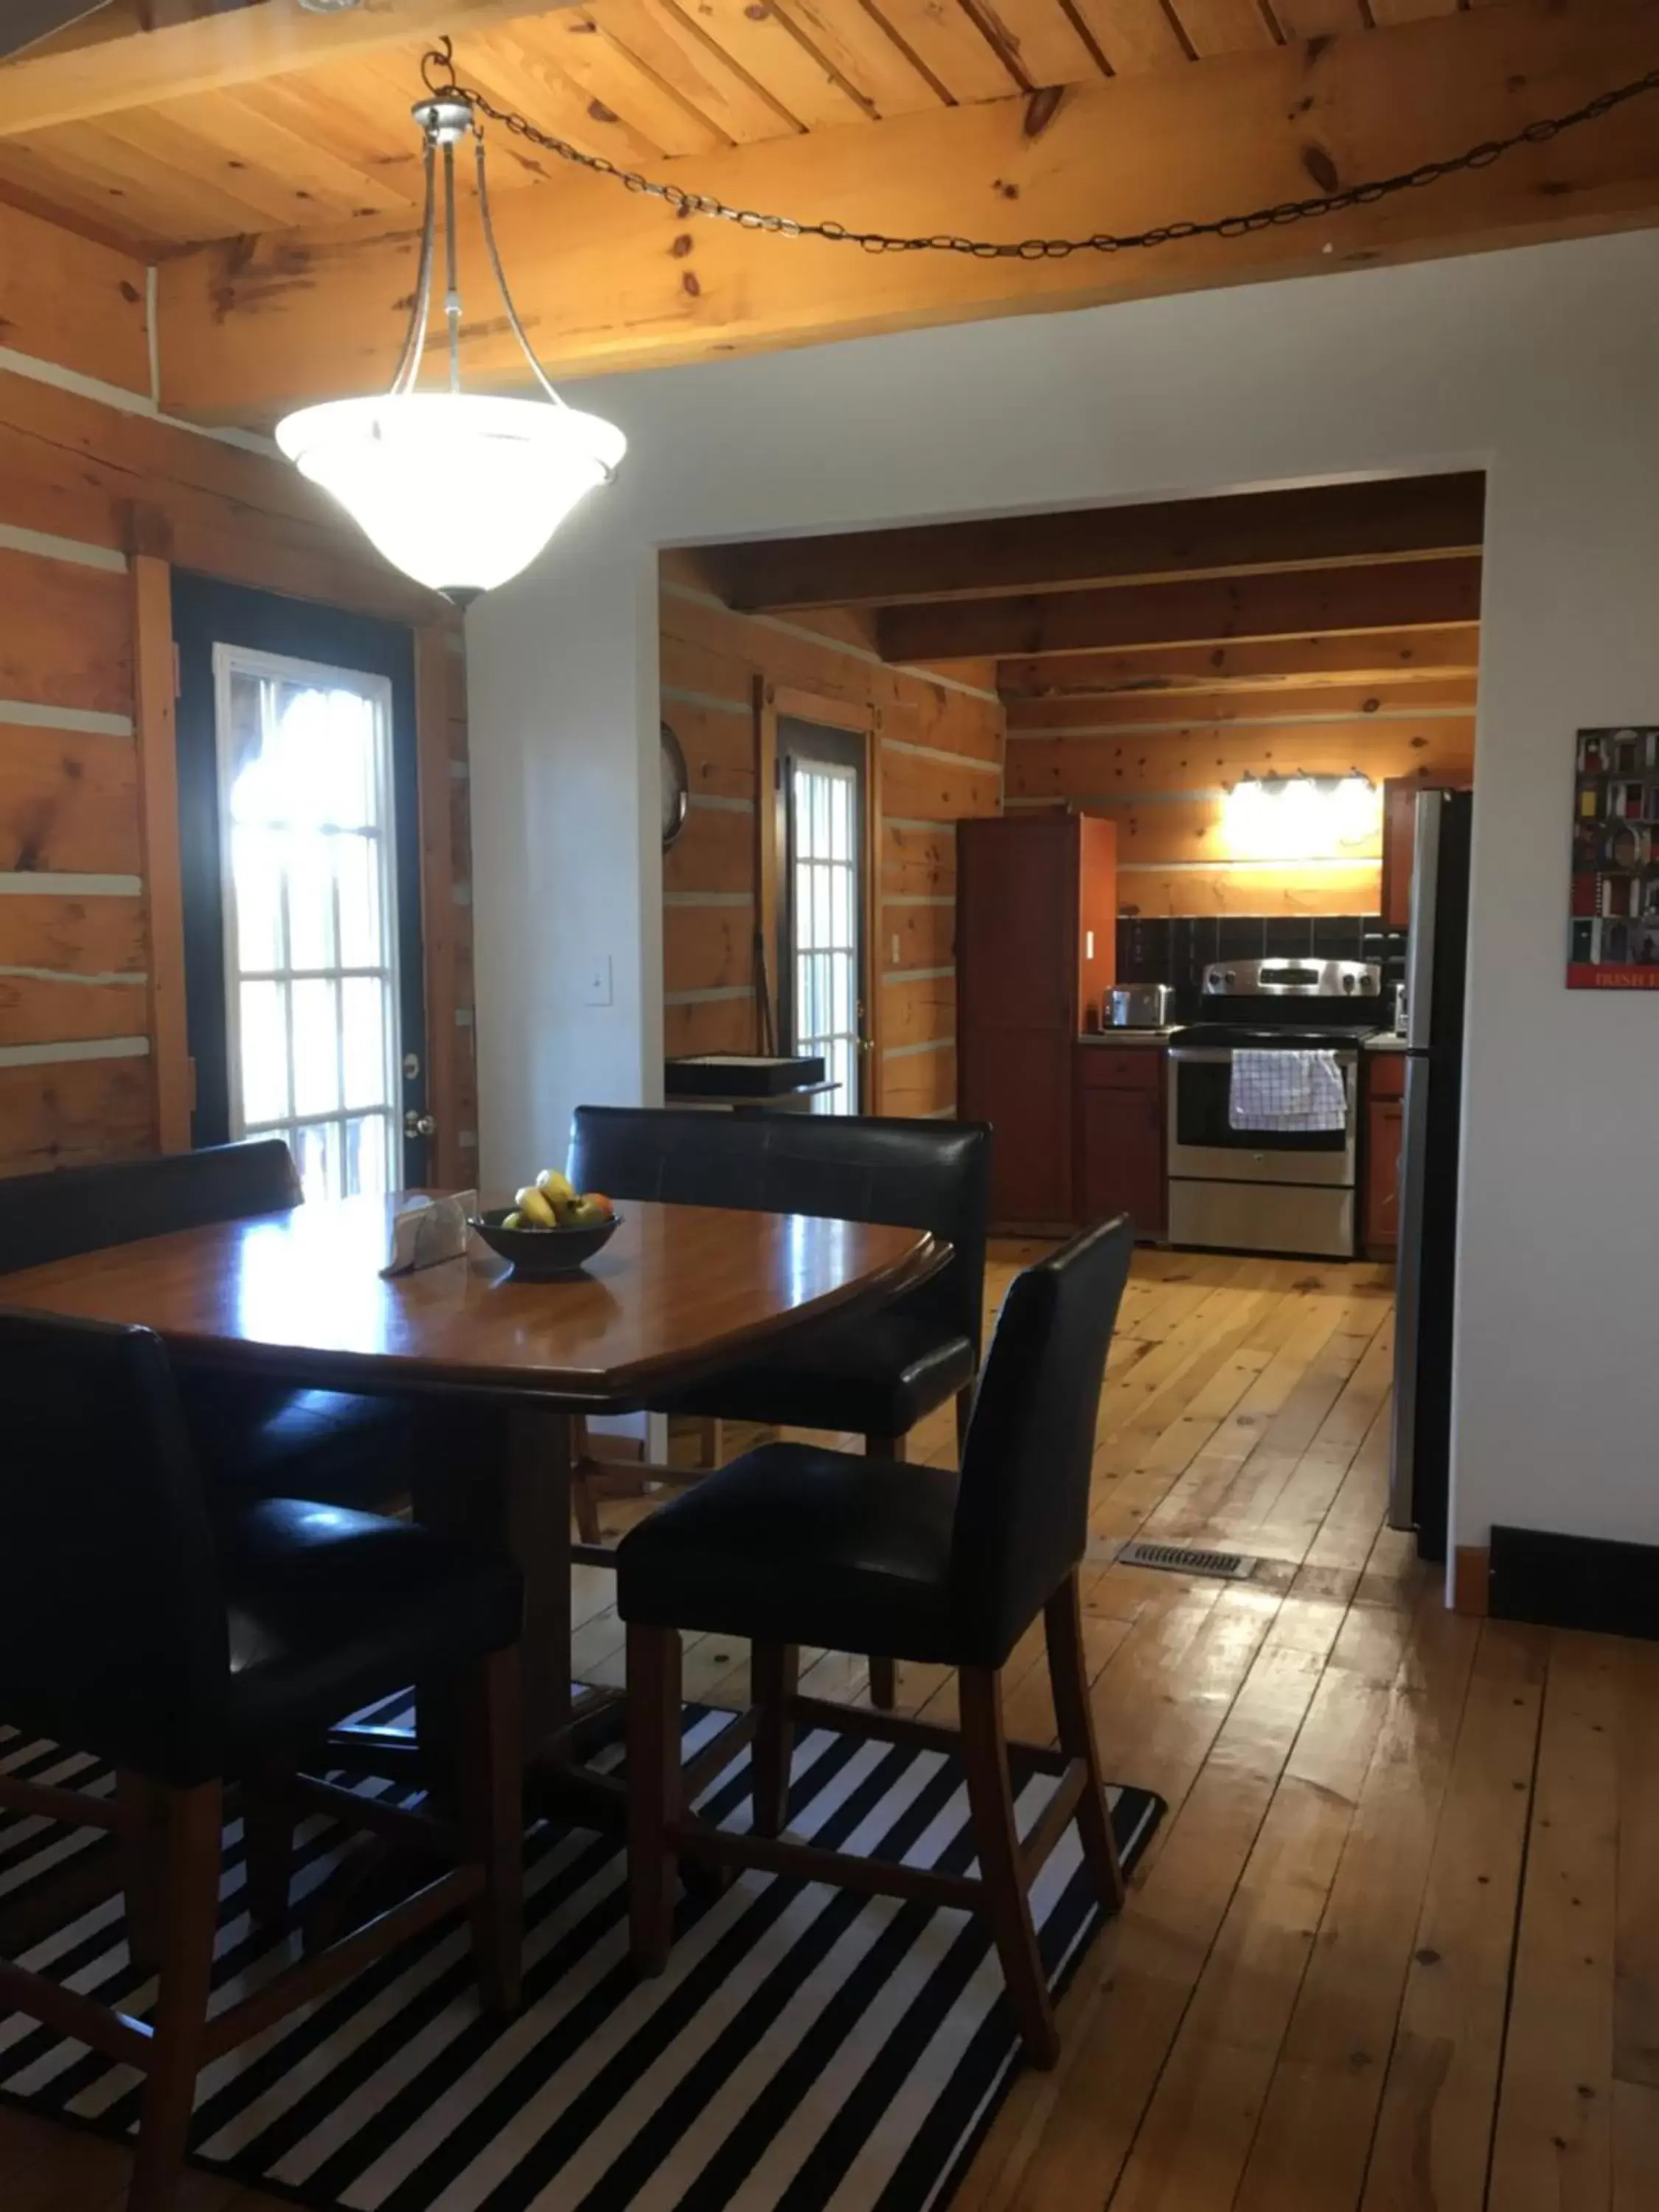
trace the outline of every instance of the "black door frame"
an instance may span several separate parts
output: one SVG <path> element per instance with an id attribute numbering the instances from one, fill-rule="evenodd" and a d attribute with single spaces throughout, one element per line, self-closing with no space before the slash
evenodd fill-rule
<path id="1" fill-rule="evenodd" d="M 222 643 L 383 677 L 391 687 L 394 839 L 401 1048 L 405 1072 L 413 1054 L 417 1073 L 399 1073 L 398 1113 L 419 1116 L 426 1111 L 431 1041 L 427 1033 L 415 631 L 408 625 L 176 570 L 173 579 L 173 625 L 178 656 L 177 755 L 188 1049 L 194 1068 L 193 1146 L 224 1142 L 229 1136 L 228 1069 L 214 646 Z M 431 1140 L 404 1128 L 400 1182 L 415 1188 L 430 1181 Z"/>

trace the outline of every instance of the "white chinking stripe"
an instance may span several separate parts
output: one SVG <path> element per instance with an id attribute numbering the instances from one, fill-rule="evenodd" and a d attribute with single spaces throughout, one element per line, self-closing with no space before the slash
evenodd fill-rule
<path id="1" fill-rule="evenodd" d="M 665 908 L 750 908 L 756 902 L 749 891 L 666 891 L 663 896 Z"/>
<path id="2" fill-rule="evenodd" d="M 685 989 L 664 993 L 663 1002 L 665 1006 L 684 1006 L 751 999 L 754 994 L 754 986 L 750 983 L 732 986 Z"/>
<path id="3" fill-rule="evenodd" d="M 884 1048 L 882 1055 L 884 1060 L 917 1055 L 954 1048 L 956 1042 L 954 1036 L 918 1042 Z"/>
<path id="4" fill-rule="evenodd" d="M 8 347 L 0 346 L 0 368 L 86 398 L 120 412 L 153 420 L 173 428 L 273 459 L 281 458 L 275 441 L 229 426 L 208 426 L 172 416 L 161 411 L 155 398 Z M 159 369 L 152 355 L 152 376 L 159 378 Z"/>
<path id="5" fill-rule="evenodd" d="M 131 715 L 58 706 L 44 702 L 0 698 L 0 723 L 9 722 L 20 726 L 51 728 L 128 738 L 134 736 L 134 723 Z"/>
<path id="6" fill-rule="evenodd" d="M 661 700 L 671 704 L 681 704 L 752 720 L 754 711 L 753 702 L 735 701 L 689 689 L 663 685 L 660 693 Z"/>
<path id="7" fill-rule="evenodd" d="M 754 802 L 749 799 L 707 793 L 695 793 L 689 794 L 689 805 L 695 810 L 716 811 L 750 814 L 754 812 Z"/>
<path id="8" fill-rule="evenodd" d="M 135 1036 L 69 1043 L 31 1044 L 0 1047 L 0 1068 L 41 1066 L 93 1060 L 147 1057 L 151 1048 L 148 1036 Z"/>
<path id="9" fill-rule="evenodd" d="M 0 896 L 93 897 L 141 896 L 143 882 L 137 875 L 113 874 L 108 875 L 33 871 L 0 872 Z"/>
<path id="10" fill-rule="evenodd" d="M 0 983 L 8 981 L 36 981 L 80 987 L 127 986 L 142 988 L 148 984 L 149 977 L 145 972 L 114 971 L 92 973 L 53 969 L 35 966 L 0 964 Z"/>
<path id="11" fill-rule="evenodd" d="M 959 753 L 908 740 L 884 736 L 880 741 L 884 750 L 969 769 L 1000 777 L 1003 771 L 1000 761 Z"/>
<path id="12" fill-rule="evenodd" d="M 126 554 L 114 549 L 9 524 L 0 523 L 0 548 L 114 573 L 125 574 L 129 565 Z"/>
<path id="13" fill-rule="evenodd" d="M 927 968 L 888 970 L 881 979 L 884 983 L 890 984 L 955 977 L 956 970 L 954 964 Z"/>

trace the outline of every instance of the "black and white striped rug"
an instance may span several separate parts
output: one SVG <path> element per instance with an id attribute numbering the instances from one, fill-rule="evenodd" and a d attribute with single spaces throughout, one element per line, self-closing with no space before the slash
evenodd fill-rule
<path id="1" fill-rule="evenodd" d="M 933 2212 L 945 2203 L 1020 2062 L 994 1954 L 978 1918 L 749 1873 L 713 1903 L 685 1899 L 667 1974 L 641 1984 L 628 1964 L 624 1859 L 616 1840 L 538 1826 L 526 1839 L 526 2009 L 504 2028 L 478 2015 L 464 1924 L 442 1924 L 203 2071 L 193 2142 L 197 2161 L 309 2206 L 369 2212 Z M 796 1747 L 790 1833 L 962 1872 L 973 1863 L 960 1771 L 934 1755 L 816 1731 Z M 0 2015 L 0 2094 L 35 2111 L 119 2134 L 137 2126 L 139 2076 L 17 2015 Z M 155 1993 L 128 1966 L 118 1895 L 35 1929 L 20 1961 L 140 2015 Z M 89 1832 L 0 1817 L 0 1926 L 57 1891 L 77 1852 L 111 1848 Z M 1052 1982 L 1062 1986 L 1100 1922 L 1079 1869 L 1074 1827 L 1045 1866 L 1033 1899 Z M 215 2007 L 265 1981 L 292 1954 L 252 1937 L 244 1910 L 240 1822 L 227 1826 Z M 107 1795 L 113 1778 L 93 1762 L 0 1729 L 0 1771 Z M 1114 1788 L 1113 1818 L 1127 1865 L 1144 1850 L 1164 1808 L 1150 1792 Z M 332 1866 L 339 1831 L 319 1819 L 301 1827 L 298 1897 L 316 1887 Z M 747 1754 L 741 1755 L 702 1800 L 702 1810 L 735 1827 L 747 1824 Z M 726 1714 L 687 1709 L 687 1754 L 727 1723 Z M 1052 1784 L 1021 1774 L 1021 1826 L 1030 1826 Z"/>

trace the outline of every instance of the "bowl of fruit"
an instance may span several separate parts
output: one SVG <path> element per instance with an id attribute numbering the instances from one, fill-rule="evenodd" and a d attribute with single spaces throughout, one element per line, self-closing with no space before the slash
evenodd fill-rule
<path id="1" fill-rule="evenodd" d="M 608 1198 L 599 1193 L 578 1193 L 565 1175 L 556 1170 L 544 1170 L 534 1183 L 520 1189 L 511 1207 L 489 1210 L 475 1218 L 470 1224 L 492 1251 L 511 1262 L 515 1274 L 531 1281 L 574 1274 L 611 1238 L 621 1219 Z"/>

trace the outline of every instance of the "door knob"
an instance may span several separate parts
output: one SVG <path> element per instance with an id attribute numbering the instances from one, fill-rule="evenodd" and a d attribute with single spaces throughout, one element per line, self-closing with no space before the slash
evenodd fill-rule
<path id="1" fill-rule="evenodd" d="M 404 1132 L 405 1139 L 428 1139 L 436 1133 L 437 1124 L 434 1115 L 412 1108 L 406 1110 L 404 1118 Z"/>

